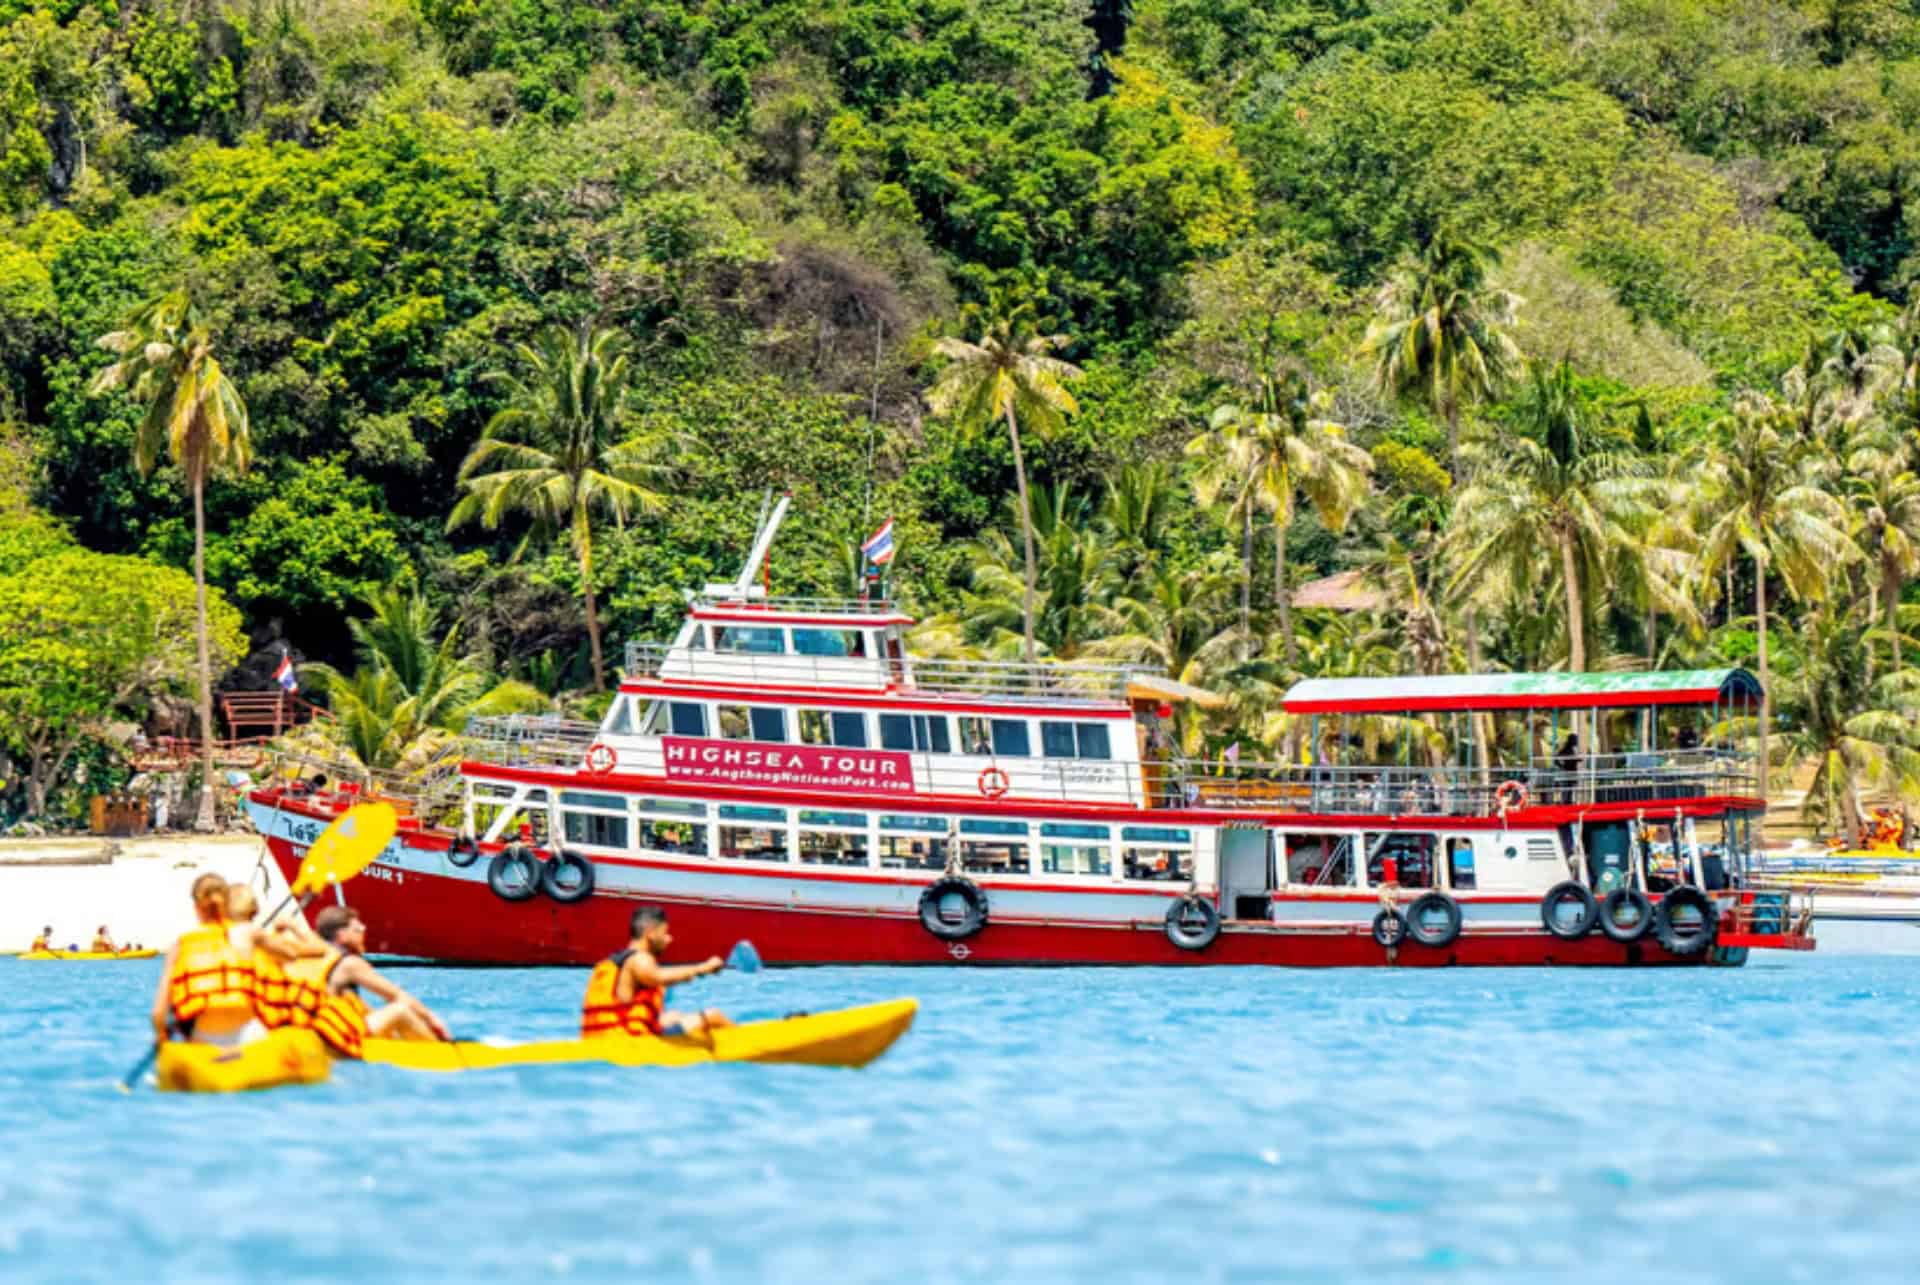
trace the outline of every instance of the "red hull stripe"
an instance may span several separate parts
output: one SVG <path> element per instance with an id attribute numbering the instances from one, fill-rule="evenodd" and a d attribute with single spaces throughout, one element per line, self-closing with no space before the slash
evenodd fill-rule
<path id="1" fill-rule="evenodd" d="M 1512 695 L 1485 694 L 1453 697 L 1403 697 L 1286 701 L 1283 707 L 1292 714 L 1392 713 L 1548 709 L 1639 708 L 1647 706 L 1681 704 L 1712 705 L 1719 694 L 1718 688 L 1596 694 Z"/>
<path id="2" fill-rule="evenodd" d="M 842 687 L 815 687 L 788 685 L 735 686 L 673 679 L 628 679 L 621 683 L 622 692 L 635 695 L 776 705 L 799 703 L 829 707 L 938 712 L 943 714 L 997 716 L 1019 715 L 1081 721 L 1098 718 L 1121 720 L 1131 717 L 1129 707 L 1106 702 L 1070 706 L 980 702 L 921 693 L 907 694 L 912 689 L 888 688 L 899 695 L 857 695 Z"/>
<path id="3" fill-rule="evenodd" d="M 773 607 L 757 608 L 747 605 L 736 605 L 723 608 L 696 607 L 689 612 L 693 618 L 706 621 L 735 622 L 774 627 L 813 627 L 876 628 L 894 625 L 910 626 L 915 622 L 913 617 L 897 612 L 884 615 L 851 613 L 839 615 L 806 615 L 792 614 Z"/>

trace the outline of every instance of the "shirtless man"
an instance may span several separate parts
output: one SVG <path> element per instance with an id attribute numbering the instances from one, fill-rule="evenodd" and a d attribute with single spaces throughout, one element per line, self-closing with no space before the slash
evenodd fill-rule
<path id="1" fill-rule="evenodd" d="M 356 1035 L 392 1039 L 451 1040 L 451 1035 L 444 1022 L 425 1005 L 378 972 L 363 956 L 366 928 L 358 914 L 346 906 L 329 906 L 318 914 L 313 927 L 328 950 L 317 958 L 297 959 L 285 965 L 289 978 L 318 986 L 355 1031 L 339 1033 L 345 1038 L 335 1039 L 328 1022 L 316 1020 L 313 1025 L 337 1052 L 347 1056 L 358 1056 Z M 359 996 L 362 989 L 386 1001 L 382 1007 L 372 1011 Z"/>
<path id="2" fill-rule="evenodd" d="M 664 1011 L 666 988 L 720 971 L 725 965 L 717 955 L 695 965 L 663 966 L 659 958 L 672 943 L 665 908 L 643 905 L 630 918 L 630 939 L 627 948 L 598 963 L 590 976 L 583 1004 L 581 1038 L 690 1034 L 732 1025 L 725 1015 L 714 1008 L 691 1014 Z"/>

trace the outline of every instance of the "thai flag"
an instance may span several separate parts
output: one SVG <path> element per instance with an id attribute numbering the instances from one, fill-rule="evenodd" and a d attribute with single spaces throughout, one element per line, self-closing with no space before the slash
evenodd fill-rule
<path id="1" fill-rule="evenodd" d="M 894 521 L 890 517 L 873 536 L 860 547 L 868 562 L 875 566 L 884 566 L 892 561 L 895 551 L 893 540 Z"/>
<path id="2" fill-rule="evenodd" d="M 288 653 L 283 650 L 283 658 L 274 672 L 274 679 L 284 691 L 290 694 L 298 691 L 299 687 L 293 664 Z"/>

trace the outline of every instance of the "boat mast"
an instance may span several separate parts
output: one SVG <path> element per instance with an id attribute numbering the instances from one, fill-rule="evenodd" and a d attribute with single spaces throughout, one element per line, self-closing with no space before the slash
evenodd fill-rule
<path id="1" fill-rule="evenodd" d="M 765 588 L 755 582 L 769 554 L 771 544 L 791 504 L 791 493 L 782 496 L 769 515 L 766 511 L 764 499 L 761 519 L 757 524 L 754 542 L 737 580 L 731 585 L 708 586 L 710 595 L 718 590 L 721 595 L 741 599 L 765 597 Z"/>

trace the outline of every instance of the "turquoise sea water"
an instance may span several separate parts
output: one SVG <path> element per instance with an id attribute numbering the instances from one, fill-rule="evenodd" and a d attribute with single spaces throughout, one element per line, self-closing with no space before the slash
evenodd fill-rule
<path id="1" fill-rule="evenodd" d="M 754 1017 L 917 994 L 922 1018 L 890 1055 L 864 1072 L 744 1066 L 667 1070 L 532 1068 L 444 1077 L 348 1066 L 327 1086 L 221 1099 L 116 1092 L 113 1081 L 138 1051 L 154 965 L 0 964 L 0 1279 L 12 1281 L 305 1280 L 1315 1280 L 1907 1280 L 1920 1233 L 1919 959 L 1812 957 L 1701 971 L 812 970 L 714 978 L 680 996 Z M 568 1030 L 585 972 L 409 969 L 402 979 L 468 1036 L 545 1037 Z"/>

